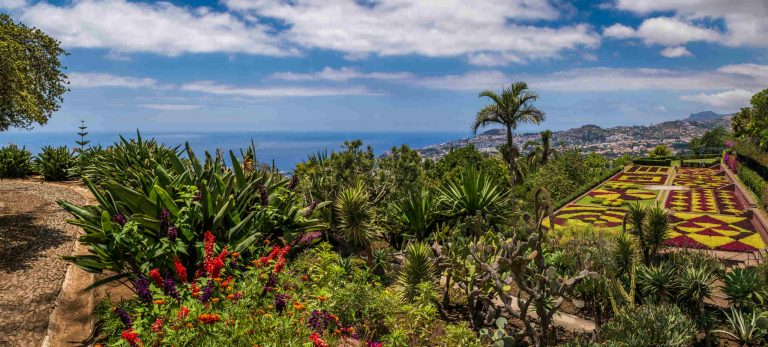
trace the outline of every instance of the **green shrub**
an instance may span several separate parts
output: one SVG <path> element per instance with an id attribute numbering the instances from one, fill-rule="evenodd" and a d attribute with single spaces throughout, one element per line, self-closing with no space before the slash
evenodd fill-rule
<path id="1" fill-rule="evenodd" d="M 635 165 L 661 166 L 670 166 L 673 160 L 669 159 L 665 159 L 647 158 L 640 158 L 632 161 Z"/>
<path id="2" fill-rule="evenodd" d="M 81 151 L 79 149 L 76 155 L 74 164 L 69 171 L 70 177 L 75 178 L 82 178 L 84 175 L 84 171 L 85 169 L 97 164 L 106 150 L 102 146 L 94 146 L 88 147 Z"/>
<path id="3" fill-rule="evenodd" d="M 434 261 L 432 257 L 432 251 L 427 243 L 419 242 L 412 242 L 405 248 L 405 262 L 400 272 L 399 282 L 403 289 L 403 293 L 406 301 L 412 302 L 421 292 L 420 285 L 424 283 L 431 284 L 435 276 L 435 272 Z"/>
<path id="4" fill-rule="evenodd" d="M 21 148 L 13 144 L 6 147 L 0 148 L 0 178 L 21 178 L 26 176 L 30 173 L 31 165 L 31 153 L 23 147 Z"/>
<path id="5" fill-rule="evenodd" d="M 466 322 L 461 322 L 456 324 L 449 324 L 444 327 L 444 332 L 440 339 L 440 345 L 448 347 L 482 347 L 481 341 L 477 337 L 474 331 L 470 329 Z"/>
<path id="6" fill-rule="evenodd" d="M 34 165 L 38 173 L 47 181 L 62 181 L 68 179 L 70 176 L 69 170 L 75 165 L 75 156 L 70 152 L 66 146 L 59 147 L 45 146 L 39 154 L 34 159 Z"/>
<path id="7" fill-rule="evenodd" d="M 737 268 L 726 275 L 723 279 L 723 290 L 727 296 L 730 303 L 740 309 L 751 309 L 765 304 L 768 297 L 768 293 L 765 289 L 765 285 L 756 268 Z"/>
<path id="8" fill-rule="evenodd" d="M 693 321 L 682 313 L 678 307 L 670 305 L 647 305 L 631 309 L 625 309 L 621 311 L 610 321 L 601 328 L 601 338 L 610 342 L 624 343 L 629 346 L 688 346 L 697 332 Z"/>
<path id="9" fill-rule="evenodd" d="M 755 195 L 758 199 L 758 203 L 762 205 L 762 206 L 766 206 L 766 201 L 768 201 L 768 196 L 765 195 L 766 190 L 768 190 L 768 183 L 757 173 L 744 165 L 740 165 L 738 171 L 738 176 L 742 181 Z"/>

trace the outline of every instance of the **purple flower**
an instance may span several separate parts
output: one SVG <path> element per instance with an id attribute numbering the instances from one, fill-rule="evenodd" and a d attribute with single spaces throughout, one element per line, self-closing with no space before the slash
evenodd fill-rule
<path id="1" fill-rule="evenodd" d="M 317 310 L 311 311 L 310 317 L 307 322 L 308 322 L 308 327 L 314 331 L 315 331 L 322 335 L 332 321 L 332 317 L 329 313 L 324 310 L 323 311 Z"/>
<path id="2" fill-rule="evenodd" d="M 130 316 L 124 309 L 122 306 L 118 306 L 115 311 L 126 328 L 131 328 L 132 324 L 132 320 Z"/>
<path id="3" fill-rule="evenodd" d="M 385 345 L 382 342 L 370 341 L 367 343 L 367 347 L 382 347 Z"/>
<path id="4" fill-rule="evenodd" d="M 316 232 L 309 232 L 302 234 L 302 235 L 295 243 L 297 248 L 298 247 L 304 247 L 308 245 L 313 241 L 320 238 L 322 236 L 322 232 L 318 231 L 314 231 Z"/>
<path id="5" fill-rule="evenodd" d="M 201 199 L 201 191 L 197 190 L 194 195 L 193 200 L 194 201 L 200 201 Z"/>
<path id="6" fill-rule="evenodd" d="M 149 289 L 150 283 L 148 279 L 142 276 L 137 278 L 134 282 L 134 287 L 137 294 L 142 302 L 147 303 L 151 303 L 153 298 Z"/>
<path id="7" fill-rule="evenodd" d="M 170 213 L 168 209 L 164 208 L 161 211 L 160 216 L 160 220 L 166 222 L 168 222 L 170 219 Z"/>
<path id="8" fill-rule="evenodd" d="M 278 314 L 282 314 L 287 304 L 287 300 L 288 296 L 285 294 L 276 294 L 274 297 L 274 305 L 275 309 Z"/>
<path id="9" fill-rule="evenodd" d="M 259 185 L 258 187 L 260 195 L 261 203 L 262 206 L 267 206 L 269 203 L 269 195 L 266 186 L 262 185 Z"/>
<path id="10" fill-rule="evenodd" d="M 213 293 L 212 294 L 213 288 L 213 281 L 208 281 L 207 285 L 203 288 L 202 293 L 199 297 L 199 301 L 202 303 L 206 303 L 209 300 Z"/>
<path id="11" fill-rule="evenodd" d="M 118 213 L 112 217 L 112 221 L 123 226 L 127 223 L 127 221 L 124 215 Z"/>
<path id="12" fill-rule="evenodd" d="M 274 272 L 270 272 L 267 282 L 266 282 L 262 292 L 262 296 L 266 295 L 266 294 L 270 289 L 276 287 L 277 283 L 277 276 Z"/>
<path id="13" fill-rule="evenodd" d="M 299 178 L 298 175 L 294 174 L 292 177 L 290 182 L 287 187 L 289 190 L 293 190 L 297 187 L 299 182 Z"/>
<path id="14" fill-rule="evenodd" d="M 177 300 L 179 300 L 180 299 L 179 294 L 176 288 L 176 286 L 172 276 L 166 275 L 166 276 L 163 283 L 163 287 L 165 294 Z"/>
<path id="15" fill-rule="evenodd" d="M 304 216 L 307 217 L 311 216 L 314 211 L 318 205 L 320 201 L 314 200 L 309 207 Z"/>
<path id="16" fill-rule="evenodd" d="M 170 241 L 175 241 L 176 237 L 177 239 L 178 233 L 177 229 L 175 226 L 171 226 L 168 228 L 167 235 Z"/>

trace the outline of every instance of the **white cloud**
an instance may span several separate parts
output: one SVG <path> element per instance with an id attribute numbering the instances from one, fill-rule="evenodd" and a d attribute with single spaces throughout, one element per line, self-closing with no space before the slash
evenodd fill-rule
<path id="1" fill-rule="evenodd" d="M 198 109 L 203 107 L 203 105 L 193 104 L 140 104 L 139 106 L 143 108 L 164 111 L 186 111 Z"/>
<path id="2" fill-rule="evenodd" d="M 23 22 L 37 27 L 60 40 L 66 47 L 93 48 L 104 48 L 119 52 L 149 52 L 172 56 L 184 53 L 210 53 L 215 52 L 260 54 L 277 56 L 296 53 L 288 49 L 281 48 L 278 39 L 269 34 L 269 27 L 255 22 L 247 23 L 228 13 L 217 12 L 204 8 L 179 7 L 167 2 L 149 3 L 131 2 L 124 0 L 81 0 L 58 6 L 43 1 L 19 10 L 19 17 Z"/>
<path id="3" fill-rule="evenodd" d="M 118 76 L 105 73 L 79 73 L 76 72 L 68 74 L 68 79 L 72 88 L 88 88 L 111 87 L 134 88 L 161 88 L 155 79 L 149 78 L 130 77 L 124 76 Z"/>
<path id="4" fill-rule="evenodd" d="M 720 36 L 718 41 L 729 46 L 745 46 L 768 47 L 768 23 L 765 19 L 768 15 L 768 3 L 764 0 L 666 0 L 662 1 L 654 0 L 617 0 L 615 4 L 616 8 L 633 12 L 640 15 L 647 15 L 664 12 L 673 12 L 676 18 L 690 23 L 697 20 L 714 20 L 723 19 L 725 30 Z"/>
<path id="5" fill-rule="evenodd" d="M 718 71 L 725 73 L 756 77 L 768 79 L 768 65 L 748 64 L 735 64 L 733 65 L 726 65 L 718 69 Z"/>
<path id="6" fill-rule="evenodd" d="M 703 93 L 695 95 L 689 95 L 681 96 L 680 100 L 685 101 L 694 102 L 722 109 L 733 109 L 743 107 L 748 105 L 750 99 L 755 92 L 742 89 L 735 89 L 722 92 L 709 94 Z"/>
<path id="7" fill-rule="evenodd" d="M 603 35 L 607 37 L 617 38 L 621 39 L 630 38 L 636 37 L 636 33 L 634 29 L 630 27 L 617 23 L 608 27 L 603 30 Z"/>
<path id="8" fill-rule="evenodd" d="M 224 84 L 220 84 L 212 81 L 198 81 L 187 83 L 182 85 L 180 89 L 186 91 L 197 92 L 216 95 L 235 96 L 258 98 L 291 97 L 308 97 L 331 96 L 349 96 L 372 95 L 380 95 L 363 87 L 342 87 L 338 88 L 330 87 L 295 87 L 291 86 L 279 87 L 256 87 L 236 86 Z"/>
<path id="9" fill-rule="evenodd" d="M 26 6 L 27 4 L 26 0 L 0 0 L 0 9 L 7 9 L 12 10 Z"/>
<path id="10" fill-rule="evenodd" d="M 465 0 L 381 0 L 364 4 L 353 0 L 328 1 L 324 0 L 287 1 L 283 0 L 224 0 L 229 8 L 252 15 L 273 18 L 284 22 L 288 27 L 280 36 L 303 47 L 326 49 L 344 52 L 353 58 L 373 54 L 385 56 L 415 54 L 432 57 L 469 56 L 470 62 L 483 65 L 500 64 L 525 60 L 556 57 L 566 51 L 599 46 L 600 38 L 588 25 L 580 24 L 557 27 L 537 26 L 530 24 L 530 20 L 553 20 L 560 16 L 559 10 L 547 1 L 521 0 L 510 1 L 498 0 L 480 2 Z"/>
<path id="11" fill-rule="evenodd" d="M 666 57 L 673 58 L 675 58 L 687 56 L 692 56 L 693 54 L 689 51 L 688 51 L 686 47 L 682 46 L 676 46 L 674 47 L 668 47 L 664 49 L 660 52 L 660 54 Z"/>
<path id="12" fill-rule="evenodd" d="M 604 29 L 603 36 L 620 39 L 638 38 L 648 45 L 678 46 L 690 42 L 700 41 L 711 42 L 716 42 L 720 40 L 720 33 L 711 29 L 699 27 L 677 18 L 669 17 L 658 17 L 647 19 L 636 29 L 618 23 Z"/>
<path id="13" fill-rule="evenodd" d="M 659 105 L 656 107 L 656 111 L 657 110 L 661 112 L 666 112 L 667 110 L 665 106 L 663 105 Z"/>
<path id="14" fill-rule="evenodd" d="M 664 91 L 706 91 L 730 89 L 761 89 L 768 85 L 768 76 L 730 73 L 723 71 L 679 71 L 664 69 L 634 68 L 611 68 L 600 67 L 566 70 L 543 75 L 525 74 L 508 74 L 495 70 L 471 71 L 464 74 L 416 78 L 411 83 L 417 86 L 433 89 L 476 91 L 484 89 L 496 89 L 518 80 L 527 81 L 532 89 L 566 92 L 597 92 L 653 90 Z M 768 65 L 757 65 L 751 68 L 756 70 L 768 67 Z M 724 68 L 730 72 L 733 67 Z"/>
<path id="15" fill-rule="evenodd" d="M 385 80 L 399 80 L 408 79 L 413 77 L 412 73 L 402 72 L 380 72 L 364 73 L 355 68 L 347 67 L 343 67 L 339 69 L 334 69 L 326 66 L 323 70 L 311 73 L 279 72 L 270 75 L 270 78 L 291 81 L 303 81 L 324 80 L 341 82 L 356 79 Z"/>

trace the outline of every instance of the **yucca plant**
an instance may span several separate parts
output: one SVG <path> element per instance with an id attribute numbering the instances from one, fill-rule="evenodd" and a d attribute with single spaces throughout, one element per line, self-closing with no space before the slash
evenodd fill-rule
<path id="1" fill-rule="evenodd" d="M 376 207 L 370 200 L 370 196 L 362 181 L 358 181 L 353 185 L 343 188 L 339 193 L 334 204 L 334 208 L 337 221 L 337 227 L 339 234 L 343 241 L 353 246 L 361 248 L 365 251 L 369 265 L 372 261 L 371 243 L 378 233 Z"/>
<path id="2" fill-rule="evenodd" d="M 226 168 L 220 154 L 214 157 L 207 153 L 205 161 L 201 163 L 187 144 L 186 151 L 188 159 L 173 155 L 164 157 L 168 167 L 147 156 L 146 166 L 135 168 L 129 165 L 139 165 L 132 161 L 122 162 L 123 156 L 108 155 L 101 157 L 105 167 L 115 168 L 124 165 L 133 172 L 122 174 L 107 173 L 101 177 L 100 188 L 88 178 L 84 180 L 98 202 L 97 206 L 78 206 L 62 201 L 58 203 L 76 217 L 70 223 L 81 227 L 86 231 L 80 242 L 87 245 L 91 254 L 66 258 L 89 272 L 114 271 L 116 275 L 98 284 L 123 277 L 146 273 L 151 267 L 167 271 L 173 269 L 173 258 L 178 256 L 187 268 L 195 268 L 202 257 L 201 247 L 204 233 L 209 230 L 215 237 L 218 247 L 228 246 L 230 251 L 238 251 L 246 257 L 254 252 L 256 242 L 263 239 L 281 239 L 288 243 L 304 233 L 327 228 L 320 221 L 311 217 L 311 211 L 325 202 L 302 208 L 301 196 L 287 188 L 287 180 L 280 173 L 259 171 L 246 175 L 234 153 L 230 152 L 232 168 Z M 123 141 L 121 153 L 141 152 L 131 147 L 144 147 L 137 141 Z M 122 161 L 115 165 L 111 160 Z M 117 181 L 126 177 L 128 181 Z"/>
<path id="3" fill-rule="evenodd" d="M 412 194 L 398 203 L 394 204 L 394 217 L 404 235 L 414 238 L 419 241 L 424 240 L 434 230 L 437 221 L 433 199 L 430 193 L 426 191 L 420 191 Z"/>
<path id="4" fill-rule="evenodd" d="M 669 303 L 674 299 L 679 288 L 679 284 L 674 269 L 665 262 L 657 266 L 640 266 L 638 269 L 637 280 L 638 286 L 645 300 L 656 303 Z"/>
<path id="5" fill-rule="evenodd" d="M 499 188 L 483 170 L 479 170 L 470 164 L 462 170 L 460 177 L 456 180 L 450 181 L 440 189 L 440 201 L 444 211 L 450 218 L 460 218 L 479 214 L 485 217 L 490 215 L 498 211 L 501 203 L 506 197 L 506 192 Z"/>
<path id="6" fill-rule="evenodd" d="M 0 178 L 22 178 L 28 175 L 31 169 L 31 153 L 24 147 L 19 148 L 18 146 L 12 144 L 5 147 L 0 148 Z"/>
<path id="7" fill-rule="evenodd" d="M 425 284 L 432 284 L 436 273 L 432 251 L 428 244 L 421 242 L 411 242 L 406 246 L 405 253 L 405 261 L 403 266 L 400 270 L 400 274 L 398 280 L 403 289 L 403 295 L 407 301 L 413 301 L 420 293 L 420 285 Z"/>
<path id="8" fill-rule="evenodd" d="M 755 268 L 737 268 L 724 276 L 722 289 L 727 296 L 730 303 L 740 310 L 750 310 L 764 305 L 768 297 L 768 293 L 765 288 L 765 284 L 761 279 Z"/>
<path id="9" fill-rule="evenodd" d="M 624 344 L 628 346 L 689 346 L 696 333 L 696 328 L 692 320 L 682 313 L 679 308 L 673 305 L 648 305 L 635 308 L 624 309 L 617 313 L 611 321 L 601 327 L 600 337 L 608 342 Z"/>
<path id="10" fill-rule="evenodd" d="M 731 327 L 731 331 L 725 330 L 715 330 L 714 332 L 725 334 L 736 340 L 740 346 L 754 346 L 759 345 L 767 334 L 768 328 L 768 318 L 753 311 L 749 313 L 745 313 L 740 311 L 735 308 L 731 308 L 730 314 L 726 313 L 726 320 Z"/>
<path id="11" fill-rule="evenodd" d="M 641 238 L 643 239 L 642 243 L 645 248 L 642 249 L 643 251 L 646 264 L 651 264 L 657 256 L 659 250 L 663 245 L 670 231 L 670 223 L 668 214 L 665 209 L 659 206 L 654 206 L 648 210 L 645 217 L 644 226 Z"/>
<path id="12" fill-rule="evenodd" d="M 60 181 L 67 180 L 70 176 L 70 170 L 75 164 L 75 157 L 66 146 L 58 147 L 45 146 L 38 155 L 35 156 L 34 161 L 34 166 L 39 174 L 43 176 L 44 180 L 49 181 Z"/>

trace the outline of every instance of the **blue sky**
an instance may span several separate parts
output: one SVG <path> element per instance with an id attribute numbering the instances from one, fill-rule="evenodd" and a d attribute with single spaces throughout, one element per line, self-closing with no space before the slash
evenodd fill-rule
<path id="1" fill-rule="evenodd" d="M 93 131 L 124 131 L 138 128 L 149 131 L 314 131 L 468 131 L 473 114 L 488 101 L 476 97 L 482 89 L 500 90 L 503 85 L 523 79 L 542 96 L 538 104 L 548 117 L 540 127 L 525 127 L 520 130 L 564 129 L 590 123 L 605 126 L 652 123 L 681 118 L 698 111 L 732 112 L 747 105 L 750 94 L 768 87 L 768 5 L 765 0 L 607 0 L 603 1 L 489 0 L 246 0 L 148 2 L 117 0 L 42 1 L 0 0 L 0 11 L 28 25 L 38 27 L 61 41 L 71 54 L 64 59 L 71 84 L 62 108 L 41 131 L 70 131 L 84 118 Z"/>

